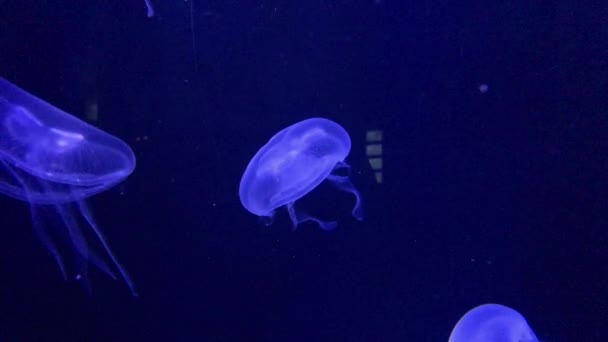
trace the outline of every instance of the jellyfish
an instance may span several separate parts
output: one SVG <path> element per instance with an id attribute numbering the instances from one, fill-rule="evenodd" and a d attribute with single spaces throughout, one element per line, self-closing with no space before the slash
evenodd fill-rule
<path id="1" fill-rule="evenodd" d="M 118 262 L 105 240 L 86 203 L 86 199 L 119 183 L 132 173 L 135 167 L 135 157 L 128 145 L 119 139 L 80 120 L 19 88 L 5 79 L 0 78 L 0 193 L 29 203 L 33 229 L 54 258 L 64 279 L 68 279 L 68 273 L 81 280 L 90 293 L 90 283 L 87 276 L 88 266 L 92 264 L 115 280 L 118 274 L 126 283 L 132 294 L 136 295 L 132 281 L 126 271 Z M 64 253 L 60 251 L 59 245 L 73 249 L 74 265 L 69 272 L 63 260 Z M 95 252 L 93 246 L 97 246 L 101 253 Z"/>
<path id="2" fill-rule="evenodd" d="M 312 118 L 294 124 L 278 132 L 258 151 L 249 163 L 240 181 L 239 194 L 242 205 L 250 212 L 261 217 L 272 217 L 277 208 L 286 206 L 295 230 L 300 223 L 307 221 L 313 221 L 326 230 L 334 229 L 338 223 L 334 221 L 324 221 L 297 211 L 293 204 L 315 188 L 326 179 L 340 190 L 353 193 L 357 200 L 351 215 L 362 221 L 361 197 L 347 176 L 338 174 L 339 170 L 348 170 L 349 166 L 343 161 L 350 152 L 351 142 L 348 133 L 338 124 L 325 118 Z"/>
<path id="3" fill-rule="evenodd" d="M 150 18 L 154 16 L 154 9 L 152 4 L 150 0 L 145 0 L 145 4 L 147 9 L 147 17 Z"/>
<path id="4" fill-rule="evenodd" d="M 451 334 L 448 342 L 537 342 L 539 341 L 523 316 L 518 312 L 508 307 L 497 304 L 484 304 L 474 308 L 469 311 L 458 321 Z"/>

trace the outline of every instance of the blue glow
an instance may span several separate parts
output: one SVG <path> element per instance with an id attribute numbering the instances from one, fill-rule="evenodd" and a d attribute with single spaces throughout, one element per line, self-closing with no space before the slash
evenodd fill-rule
<path id="1" fill-rule="evenodd" d="M 301 223 L 307 221 L 317 222 L 323 229 L 334 229 L 337 223 L 332 221 L 322 221 L 314 217 L 297 212 L 292 204 L 312 190 L 326 179 L 343 191 L 350 192 L 356 196 L 356 204 L 352 213 L 355 218 L 362 220 L 360 195 L 346 176 L 341 176 L 331 173 L 337 170 L 350 167 L 343 161 L 350 152 L 351 142 L 348 134 L 338 123 L 322 118 L 311 118 L 292 125 L 275 134 L 256 154 L 250 162 L 242 176 L 239 192 L 241 202 L 248 211 L 259 216 L 273 216 L 275 210 L 282 206 L 286 206 L 295 229 Z"/>
<path id="2" fill-rule="evenodd" d="M 518 312 L 508 307 L 497 304 L 485 304 L 476 307 L 467 312 L 457 323 L 450 336 L 449 342 L 538 342 L 537 337 L 528 324 L 525 318 Z"/>
<path id="3" fill-rule="evenodd" d="M 88 264 L 93 264 L 113 278 L 117 278 L 113 269 L 119 273 L 135 295 L 134 286 L 127 273 L 117 261 L 103 237 L 86 204 L 86 199 L 115 185 L 130 175 L 135 167 L 135 158 L 131 149 L 122 141 L 84 122 L 32 95 L 0 77 L 0 193 L 29 203 L 34 230 L 54 257 L 65 280 L 72 273 L 74 278 L 82 281 L 90 289 L 87 276 Z M 67 270 L 55 241 L 57 236 L 68 242 L 75 255 L 73 272 Z M 112 263 L 112 267 L 99 255 L 93 251 L 82 230 L 83 225 L 89 227 L 97 239 L 95 243 Z"/>

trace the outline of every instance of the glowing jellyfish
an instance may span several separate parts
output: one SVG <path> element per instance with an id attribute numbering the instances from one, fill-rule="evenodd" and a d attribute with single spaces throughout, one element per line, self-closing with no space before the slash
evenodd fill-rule
<path id="1" fill-rule="evenodd" d="M 276 209 L 282 206 L 286 206 L 295 229 L 299 223 L 311 220 L 318 223 L 323 229 L 334 229 L 337 223 L 332 221 L 325 221 L 297 212 L 293 206 L 295 202 L 316 187 L 326 179 L 341 190 L 355 194 L 356 203 L 352 213 L 355 218 L 362 220 L 360 195 L 354 187 L 347 176 L 337 175 L 334 171 L 350 167 L 343 161 L 350 152 L 351 142 L 348 134 L 338 123 L 322 118 L 311 118 L 292 125 L 282 130 L 272 137 L 256 154 L 250 162 L 241 178 L 239 193 L 243 206 L 253 214 L 264 217 L 272 217 Z"/>
<path id="2" fill-rule="evenodd" d="M 486 84 L 480 84 L 479 87 L 479 92 L 483 94 L 488 92 L 489 88 L 490 87 Z"/>
<path id="3" fill-rule="evenodd" d="M 145 0 L 145 4 L 147 9 L 147 17 L 150 18 L 154 16 L 154 9 L 152 4 L 150 0 Z"/>
<path id="4" fill-rule="evenodd" d="M 88 124 L 28 93 L 0 77 L 0 193 L 29 203 L 34 230 L 53 256 L 64 278 L 73 272 L 75 278 L 81 280 L 90 289 L 87 276 L 89 262 L 116 280 L 117 271 L 135 295 L 133 284 L 126 272 L 117 261 L 104 239 L 85 202 L 86 198 L 108 189 L 125 179 L 135 169 L 135 158 L 133 152 L 123 141 Z M 66 267 L 59 249 L 56 244 L 56 238 L 61 238 L 62 245 L 68 245 L 73 249 L 75 260 L 71 273 Z M 85 235 L 94 235 L 103 255 L 94 252 Z M 84 234 L 83 229 L 87 225 L 93 234 Z M 111 264 L 104 261 L 103 253 Z"/>
<path id="5" fill-rule="evenodd" d="M 508 307 L 497 304 L 485 304 L 476 307 L 467 312 L 457 323 L 452 332 L 448 342 L 538 342 L 537 338 L 525 319 L 520 313 Z"/>

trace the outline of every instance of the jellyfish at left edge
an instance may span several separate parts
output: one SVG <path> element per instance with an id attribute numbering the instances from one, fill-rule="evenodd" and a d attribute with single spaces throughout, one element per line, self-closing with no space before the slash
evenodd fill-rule
<path id="1" fill-rule="evenodd" d="M 32 95 L 0 77 L 0 193 L 29 204 L 33 228 L 56 262 L 64 279 L 74 278 L 82 282 L 90 294 L 91 290 L 88 274 L 89 265 L 93 265 L 114 279 L 122 278 L 133 295 L 137 295 L 132 281 L 125 269 L 117 260 L 103 236 L 86 202 L 89 197 L 109 189 L 122 181 L 132 173 L 136 165 L 134 153 L 125 142 L 77 118 Z M 67 267 L 63 259 L 64 255 L 59 246 L 72 248 L 74 262 L 72 267 Z M 99 253 L 92 246 L 98 247 Z"/>

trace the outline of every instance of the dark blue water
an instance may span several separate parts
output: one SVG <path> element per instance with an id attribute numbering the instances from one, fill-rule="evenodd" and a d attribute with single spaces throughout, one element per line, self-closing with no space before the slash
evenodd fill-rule
<path id="1" fill-rule="evenodd" d="M 607 7 L 601 2 L 575 6 L 502 2 L 472 5 L 445 2 L 345 1 L 153 1 L 156 15 L 148 19 L 144 0 L 72 1 L 0 0 L 0 74 L 33 94 L 126 141 L 136 153 L 137 169 L 124 183 L 91 199 L 90 207 L 110 246 L 133 280 L 140 297 L 133 298 L 125 285 L 91 269 L 92 296 L 76 281 L 64 281 L 31 227 L 28 205 L 7 197 L 0 198 L 0 341 L 446 341 L 455 323 L 467 310 L 484 303 L 500 303 L 520 311 L 542 341 L 603 341 L 608 335 L 607 251 L 608 199 Z M 287 211 L 280 209 L 269 228 L 240 206 L 238 184 L 250 159 L 273 134 L 297 121 L 320 116 L 338 122 L 349 132 L 353 145 L 348 159 L 353 184 L 361 191 L 365 219 L 360 222 L 351 217 L 353 197 L 322 185 L 299 204 L 323 219 L 339 221 L 337 229 L 328 233 L 309 222 L 292 231 Z M 382 183 L 378 183 L 366 152 L 366 136 L 369 130 L 382 130 Z"/>

